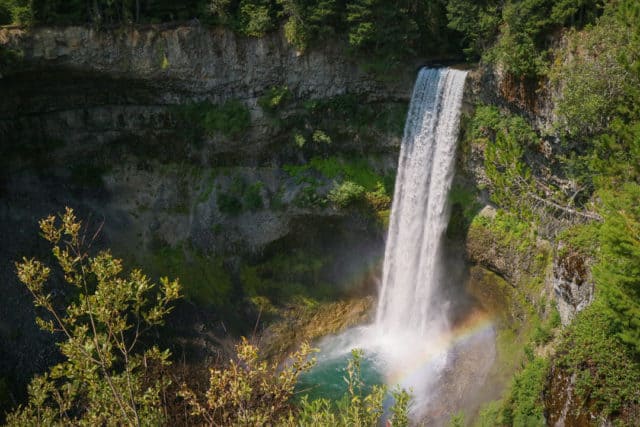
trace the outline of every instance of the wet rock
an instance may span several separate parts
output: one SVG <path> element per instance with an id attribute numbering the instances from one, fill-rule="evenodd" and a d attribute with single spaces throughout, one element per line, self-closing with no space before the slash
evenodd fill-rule
<path id="1" fill-rule="evenodd" d="M 563 325 L 568 325 L 573 318 L 577 313 L 585 308 L 593 301 L 594 295 L 594 284 L 590 273 L 589 262 L 588 258 L 561 242 L 560 242 L 557 248 L 553 264 L 553 273 L 551 282 L 560 315 Z"/>

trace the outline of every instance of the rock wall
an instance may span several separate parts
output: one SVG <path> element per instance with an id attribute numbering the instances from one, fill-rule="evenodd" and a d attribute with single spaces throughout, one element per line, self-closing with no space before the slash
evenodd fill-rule
<path id="1" fill-rule="evenodd" d="M 164 92 L 162 100 L 170 101 L 184 93 L 199 94 L 225 99 L 233 97 L 247 99 L 257 96 L 268 86 L 287 85 L 300 97 L 307 98 L 333 96 L 347 91 L 370 92 L 381 98 L 406 98 L 410 89 L 402 83 L 392 86 L 378 83 L 360 69 L 338 43 L 326 43 L 320 48 L 301 54 L 288 44 L 281 33 L 273 33 L 261 38 L 243 38 L 226 29 L 204 27 L 195 22 L 189 26 L 168 27 L 124 28 L 109 30 L 98 30 L 88 27 L 37 28 L 29 31 L 0 29 L 0 42 L 23 52 L 25 69 L 62 68 L 97 74 L 103 74 L 122 79 L 139 79 L 152 82 Z M 407 77 L 413 79 L 413 70 L 407 70 Z"/>
<path id="2" fill-rule="evenodd" d="M 375 137 L 362 140 L 358 129 L 324 147 L 297 147 L 279 124 L 256 104 L 270 87 L 287 87 L 292 96 L 291 106 L 281 114 L 283 120 L 298 113 L 306 101 L 348 94 L 374 109 L 393 103 L 408 103 L 415 70 L 408 66 L 405 73 L 382 83 L 366 73 L 334 42 L 301 55 L 289 46 L 280 32 L 259 39 L 238 37 L 228 30 L 206 28 L 195 22 L 188 26 L 97 30 L 83 27 L 35 28 L 29 31 L 0 29 L 0 44 L 22 52 L 23 60 L 0 78 L 0 232 L 4 238 L 0 250 L 0 290 L 7 303 L 0 305 L 0 377 L 6 377 L 19 393 L 28 377 L 45 369 L 58 356 L 50 335 L 36 330 L 30 295 L 16 280 L 13 262 L 24 256 L 47 257 L 46 246 L 37 240 L 37 220 L 69 205 L 96 227 L 103 223 L 100 245 L 113 248 L 115 255 L 160 270 L 171 262 L 158 260 L 158 249 L 172 251 L 192 276 L 200 274 L 203 282 L 218 279 L 212 265 L 224 271 L 233 298 L 242 298 L 240 265 L 274 255 L 283 246 L 334 254 L 335 262 L 318 276 L 333 286 L 365 287 L 372 284 L 361 272 L 374 268 L 383 250 L 383 238 L 378 220 L 359 209 L 337 209 L 328 205 L 298 204 L 306 186 L 283 169 L 283 165 L 304 165 L 313 157 L 363 157 L 378 174 L 394 174 L 400 136 L 375 130 Z M 202 101 L 218 104 L 234 99 L 250 110 L 250 127 L 237 135 L 212 134 L 195 141 L 176 117 L 176 108 Z M 191 302 L 179 305 L 170 322 L 200 343 L 212 334 L 197 334 L 194 330 L 227 331 L 218 314 Z M 236 190 L 240 182 L 244 190 L 253 186 L 253 208 L 232 215 L 221 208 L 222 195 Z M 332 181 L 322 181 L 314 191 L 324 196 L 331 189 Z M 197 344 L 207 352 L 212 342 Z M 256 313 L 242 312 L 247 319 Z"/>

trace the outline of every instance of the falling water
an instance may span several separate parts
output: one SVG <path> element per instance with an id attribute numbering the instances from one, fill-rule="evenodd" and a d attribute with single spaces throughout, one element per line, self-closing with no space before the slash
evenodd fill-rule
<path id="1" fill-rule="evenodd" d="M 448 304 L 441 292 L 447 273 L 443 268 L 442 239 L 449 219 L 447 200 L 453 176 L 461 106 L 466 72 L 448 69 L 422 69 L 415 83 L 401 148 L 383 270 L 382 284 L 375 323 L 351 329 L 339 335 L 326 338 L 319 346 L 318 368 L 307 380 L 308 385 L 322 383 L 338 391 L 341 379 L 334 366 L 342 364 L 352 348 L 364 349 L 367 374 L 374 381 L 378 375 L 390 386 L 399 386 L 412 392 L 411 416 L 415 421 L 432 420 L 430 425 L 444 425 L 443 416 L 460 395 L 442 388 L 453 383 L 481 383 L 494 357 L 494 347 L 482 344 L 493 340 L 493 326 L 484 316 L 471 313 L 465 321 L 449 325 Z M 475 360 L 471 369 L 461 370 L 459 374 L 456 368 L 464 365 L 459 356 L 465 352 L 486 357 L 481 361 Z M 465 390 L 471 392 L 474 386 L 468 385 Z"/>
<path id="2" fill-rule="evenodd" d="M 444 303 L 438 299 L 438 290 L 441 274 L 441 241 L 448 222 L 447 199 L 453 176 L 461 105 L 466 72 L 452 69 L 422 69 L 415 84 L 402 142 L 383 270 L 383 281 L 375 325 L 383 335 L 405 333 L 408 329 L 414 336 L 423 337 L 441 333 L 447 328 Z"/>

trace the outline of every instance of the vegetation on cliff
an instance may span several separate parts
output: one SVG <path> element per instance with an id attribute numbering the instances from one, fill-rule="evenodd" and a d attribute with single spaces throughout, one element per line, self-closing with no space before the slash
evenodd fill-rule
<path id="1" fill-rule="evenodd" d="M 480 257 L 486 249 L 503 250 L 502 259 L 532 268 L 512 282 L 522 286 L 521 302 L 531 323 L 531 337 L 523 370 L 516 375 L 504 399 L 480 414 L 485 423 L 533 425 L 545 422 L 546 393 L 554 392 L 550 372 L 561 372 L 576 397 L 597 417 L 631 423 L 639 407 L 640 303 L 640 6 L 634 0 L 482 0 L 401 1 L 363 0 L 192 0 L 178 3 L 165 0 L 92 1 L 0 0 L 0 25 L 87 24 L 102 28 L 112 25 L 146 24 L 197 19 L 205 25 L 223 25 L 246 37 L 258 37 L 281 28 L 288 41 L 301 53 L 330 39 L 344 45 L 378 75 L 421 56 L 456 57 L 462 53 L 469 61 L 481 60 L 509 85 L 524 83 L 554 97 L 554 110 L 547 115 L 554 122 L 544 129 L 531 123 L 536 111 L 523 111 L 522 105 L 478 105 L 467 124 L 465 144 L 484 153 L 482 168 L 487 180 L 480 185 L 499 209 L 494 218 L 478 217 L 473 194 L 457 188 L 451 196 L 460 211 L 449 231 L 452 237 L 468 236 Z M 151 423 L 166 417 L 162 392 L 170 386 L 163 372 L 169 362 L 168 354 L 142 344 L 140 352 L 129 353 L 130 320 L 136 318 L 157 327 L 177 293 L 175 282 L 162 282 L 164 293 L 150 311 L 142 310 L 151 284 L 139 272 L 122 279 L 120 263 L 108 254 L 74 260 L 61 245 L 55 254 L 70 281 L 85 286 L 76 269 L 79 261 L 94 278 L 97 294 L 83 289 L 70 293 L 77 301 L 58 323 L 41 322 L 48 329 L 62 328 L 64 362 L 32 382 L 30 402 L 10 417 L 17 424 L 43 416 L 63 422 L 102 422 L 109 413 L 125 424 L 142 417 Z M 275 131 L 275 143 L 287 148 L 291 162 L 280 166 L 299 187 L 290 205 L 298 209 L 359 210 L 384 221 L 391 203 L 392 178 L 361 159 L 382 133 L 399 135 L 405 110 L 397 103 L 376 104 L 349 93 L 328 99 L 296 100 L 286 86 L 273 86 L 259 96 L 257 103 Z M 307 367 L 300 354 L 294 371 L 284 370 L 283 382 L 267 374 L 254 349 L 245 343 L 238 347 L 239 361 L 213 372 L 208 393 L 181 392 L 195 417 L 211 422 L 348 423 L 349 417 L 373 421 L 379 417 L 383 393 L 380 389 L 366 397 L 354 391 L 336 410 L 329 401 L 303 401 L 296 410 L 291 399 L 295 375 Z M 579 316 L 554 344 L 550 326 L 539 319 L 541 285 L 551 254 L 540 245 L 539 238 L 567 240 L 569 248 L 591 259 L 597 295 L 595 304 Z M 320 272 L 330 258 L 311 251 L 242 263 L 237 268 L 240 293 L 267 314 L 274 304 L 288 302 L 302 294 L 320 298 L 328 292 Z M 218 105 L 207 102 L 180 105 L 171 110 L 177 126 L 195 147 L 207 138 L 237 139 L 251 128 L 251 113 L 243 101 L 229 100 Z M 215 193 L 216 210 L 228 217 L 282 206 L 281 193 L 265 196 L 263 184 L 232 177 L 229 186 Z M 217 287 L 195 285 L 185 291 L 191 301 L 219 306 L 229 305 L 233 283 L 221 260 L 195 256 L 192 265 L 209 264 L 197 274 L 217 283 Z M 39 263 L 27 260 L 18 269 L 39 304 L 53 314 L 59 309 L 42 287 L 49 270 Z M 151 262 L 189 278 L 181 258 L 186 250 L 179 244 L 158 250 Z M 99 184 L 102 171 L 83 164 L 70 168 L 74 181 Z M 74 244 L 76 223 L 68 218 L 62 230 L 45 221 L 45 233 L 55 245 L 65 232 Z M 155 152 L 143 154 L 173 161 L 173 152 L 194 147 L 174 145 L 171 151 L 153 141 Z M 0 47 L 0 73 L 20 59 L 20 53 Z M 36 167 L 46 164 L 47 140 L 27 154 Z M 347 155 L 335 155 L 335 145 L 347 140 L 361 144 Z M 249 388 L 224 396 L 232 400 L 221 402 L 220 391 L 235 387 L 234 380 Z M 99 327 L 85 323 L 100 312 L 111 315 Z M 99 298 L 107 284 L 118 290 L 112 300 Z M 358 354 L 347 373 L 357 383 Z M 556 346 L 556 355 L 541 354 L 550 341 Z M 267 398 L 261 407 L 263 395 L 277 395 L 277 404 Z M 120 311 L 100 304 L 123 304 Z M 182 214 L 190 208 L 184 203 L 176 208 Z M 199 196 L 206 199 L 213 190 L 209 187 Z M 75 381 L 77 377 L 88 378 L 86 386 Z M 270 384 L 266 392 L 255 384 Z M 249 405 L 255 412 L 238 411 Z M 211 232 L 220 233 L 220 223 Z"/>
<path id="2" fill-rule="evenodd" d="M 589 278 L 587 265 L 591 265 L 597 296 L 594 305 L 575 319 L 556 345 L 556 355 L 548 356 L 550 363 L 540 364 L 534 358 L 515 379 L 508 398 L 497 407 L 487 407 L 483 417 L 505 424 L 518 424 L 512 416 L 517 413 L 534 417 L 522 425 L 536 425 L 550 420 L 543 417 L 543 409 L 570 412 L 565 421 L 578 423 L 595 418 L 603 422 L 614 419 L 623 425 L 635 425 L 640 398 L 637 380 L 640 334 L 640 179 L 640 117 L 637 106 L 640 101 L 640 59 L 637 54 L 640 40 L 640 7 L 634 0 L 575 4 L 581 19 L 571 19 L 570 29 L 563 32 L 561 42 L 552 37 L 554 26 L 568 24 L 553 10 L 563 2 L 548 2 L 548 8 L 526 9 L 532 12 L 512 16 L 509 7 L 530 7 L 534 2 L 523 1 L 503 8 L 503 23 L 494 45 L 488 47 L 480 32 L 469 36 L 483 47 L 485 60 L 492 61 L 510 74 L 549 80 L 555 94 L 552 121 L 545 129 L 534 130 L 521 110 L 479 106 L 468 124 L 466 138 L 471 149 L 484 152 L 485 184 L 492 200 L 504 211 L 502 215 L 538 231 L 542 236 L 567 242 L 561 251 L 568 251 L 582 258 L 578 264 L 566 266 L 579 285 Z M 535 412 L 530 411 L 530 397 L 517 391 L 525 379 L 532 383 L 527 387 L 537 390 Z M 476 10 L 480 18 L 474 32 L 494 17 L 484 13 L 495 5 Z M 520 51 L 510 44 L 519 39 L 520 47 L 530 45 L 526 57 L 518 58 Z M 566 408 L 558 407 L 555 394 L 562 394 Z M 522 17 L 526 26 L 512 34 Z M 560 414 L 553 412 L 550 419 L 557 420 Z M 536 27 L 543 38 L 536 41 Z"/>

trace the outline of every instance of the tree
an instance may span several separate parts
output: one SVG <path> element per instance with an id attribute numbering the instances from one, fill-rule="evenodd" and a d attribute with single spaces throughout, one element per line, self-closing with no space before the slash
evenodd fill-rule
<path id="1" fill-rule="evenodd" d="M 489 46 L 494 40 L 499 30 L 500 18 L 500 10 L 497 2 L 490 0 L 481 1 L 459 0 L 448 0 L 446 5 L 448 24 L 448 28 L 458 31 L 463 35 L 462 40 L 463 50 L 467 57 L 479 57 Z"/>
<path id="2" fill-rule="evenodd" d="M 616 332 L 619 338 L 640 354 L 640 185 L 633 183 L 627 183 L 616 191 L 612 190 L 600 192 L 604 203 L 604 222 L 600 229 L 601 251 L 599 263 L 594 267 L 594 276 L 598 287 L 608 306 L 608 314 L 614 322 Z"/>
<path id="3" fill-rule="evenodd" d="M 107 250 L 90 257 L 87 251 L 86 231 L 71 209 L 67 208 L 66 212 L 58 217 L 50 216 L 40 221 L 41 234 L 52 246 L 52 253 L 67 286 L 64 292 L 73 295 L 65 309 L 60 309 L 55 296 L 46 286 L 53 270 L 40 261 L 26 258 L 16 264 L 18 276 L 32 295 L 36 306 L 45 311 L 45 316 L 35 318 L 41 329 L 64 336 L 58 347 L 66 360 L 54 366 L 44 375 L 34 378 L 29 387 L 29 402 L 8 416 L 9 425 L 77 424 L 88 425 L 158 425 L 164 417 L 161 394 L 170 382 L 164 375 L 153 372 L 169 364 L 169 353 L 154 346 L 143 348 L 141 338 L 148 329 L 162 324 L 164 316 L 171 311 L 170 303 L 179 297 L 180 287 L 178 282 L 162 278 L 159 286 L 154 284 L 139 270 L 133 270 L 125 277 L 121 260 L 114 258 Z"/>

